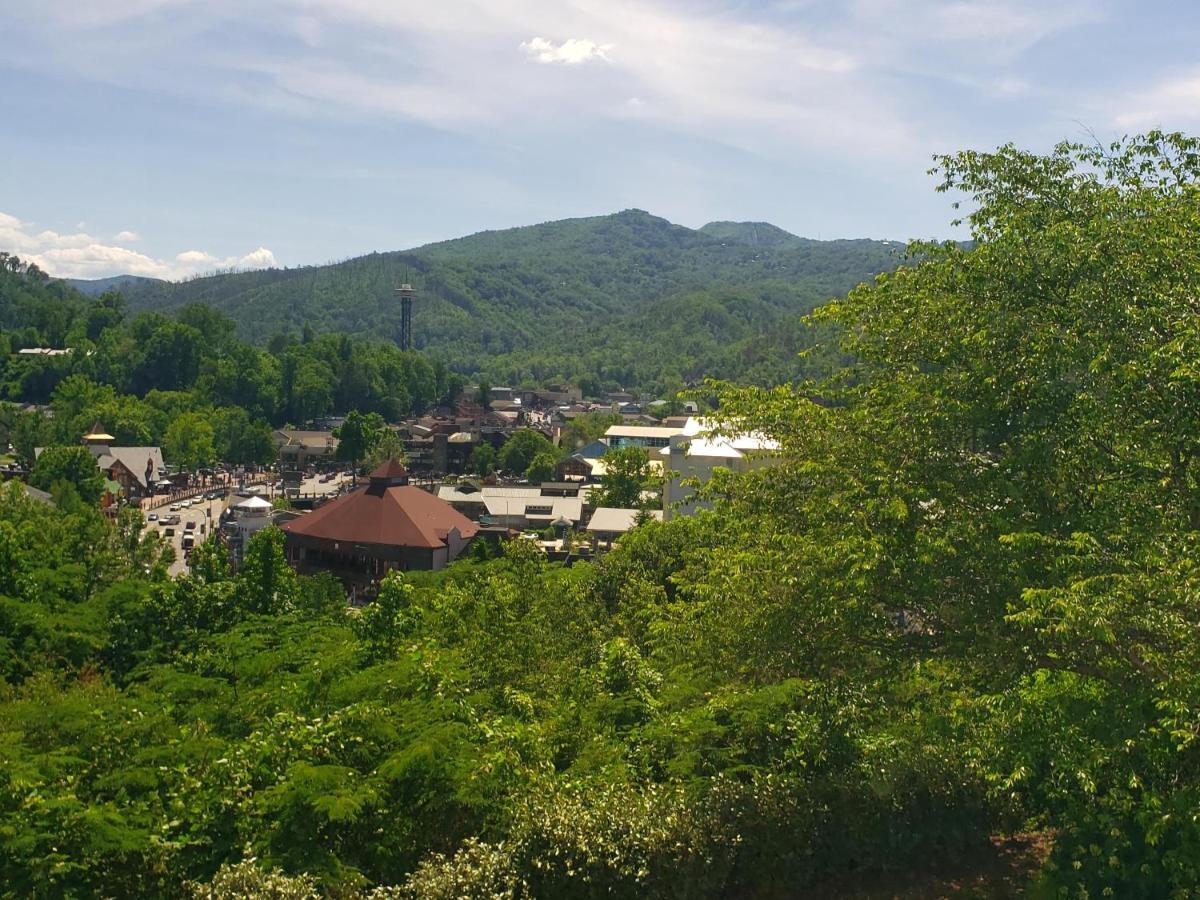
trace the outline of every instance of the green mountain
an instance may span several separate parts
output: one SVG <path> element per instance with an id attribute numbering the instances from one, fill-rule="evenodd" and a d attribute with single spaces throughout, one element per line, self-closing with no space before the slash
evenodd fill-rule
<path id="1" fill-rule="evenodd" d="M 699 228 L 700 232 L 720 241 L 744 244 L 749 246 L 774 248 L 789 247 L 797 247 L 807 243 L 817 243 L 809 239 L 801 238 L 774 225 L 764 222 L 740 222 L 718 221 L 709 223 Z"/>
<path id="2" fill-rule="evenodd" d="M 98 296 L 110 290 L 125 291 L 138 287 L 151 288 L 157 285 L 163 285 L 168 283 L 162 280 L 143 276 L 129 275 L 119 275 L 97 279 L 63 279 L 66 283 L 86 296 Z"/>
<path id="3" fill-rule="evenodd" d="M 330 265 L 215 275 L 178 283 L 130 284 L 125 290 L 131 310 L 171 311 L 191 302 L 202 301 L 232 316 L 244 338 L 259 341 L 304 328 L 394 339 L 399 335 L 400 309 L 393 292 L 398 284 L 411 280 L 419 290 L 414 312 L 415 344 L 463 372 L 483 371 L 508 380 L 591 377 L 628 384 L 659 383 L 663 378 L 738 377 L 746 365 L 728 358 L 740 341 L 777 342 L 781 322 L 791 323 L 818 304 L 897 264 L 903 244 L 871 241 L 780 241 L 774 226 L 744 226 L 770 232 L 773 244 L 763 246 L 730 239 L 731 229 L 692 230 L 636 209 L 613 214 L 482 233 L 400 252 L 376 253 Z"/>

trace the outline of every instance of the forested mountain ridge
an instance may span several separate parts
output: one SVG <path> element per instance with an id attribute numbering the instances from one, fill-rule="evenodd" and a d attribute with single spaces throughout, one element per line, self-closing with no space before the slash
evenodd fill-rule
<path id="1" fill-rule="evenodd" d="M 70 286 L 87 296 L 98 296 L 110 290 L 121 291 L 140 286 L 147 288 L 168 283 L 160 279 L 126 274 L 103 278 L 93 279 L 62 279 Z"/>
<path id="2" fill-rule="evenodd" d="M 815 306 L 898 264 L 903 244 L 871 241 L 803 241 L 795 245 L 756 246 L 680 226 L 636 209 L 612 215 L 566 220 L 473 235 L 404 251 L 372 254 L 324 266 L 220 274 L 179 283 L 131 284 L 124 288 L 131 310 L 171 310 L 199 300 L 233 317 L 243 337 L 261 343 L 280 332 L 297 333 L 305 327 L 392 339 L 398 338 L 400 310 L 392 291 L 401 281 L 414 281 L 419 291 L 414 317 L 416 347 L 436 354 L 461 371 L 483 370 L 507 380 L 566 378 L 649 386 L 710 375 L 741 376 L 740 345 L 794 331 L 796 320 Z M 683 296 L 701 329 L 691 335 L 683 354 L 663 343 L 674 322 L 656 314 L 664 302 L 677 305 Z M 783 355 L 791 361 L 796 347 L 787 347 Z"/>
<path id="3" fill-rule="evenodd" d="M 818 242 L 795 235 L 767 222 L 747 222 L 715 221 L 702 226 L 699 231 L 715 239 L 761 247 L 795 247 L 805 244 Z"/>

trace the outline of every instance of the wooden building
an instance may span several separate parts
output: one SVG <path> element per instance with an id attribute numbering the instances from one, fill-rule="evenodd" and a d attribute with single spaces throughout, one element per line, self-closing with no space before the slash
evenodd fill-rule
<path id="1" fill-rule="evenodd" d="M 388 461 L 371 473 L 366 487 L 340 497 L 282 526 L 289 562 L 303 575 L 326 571 L 341 579 L 352 593 L 368 592 L 391 570 L 439 570 L 465 550 L 479 527 L 436 496 L 408 484 L 408 471 L 396 461 Z"/>

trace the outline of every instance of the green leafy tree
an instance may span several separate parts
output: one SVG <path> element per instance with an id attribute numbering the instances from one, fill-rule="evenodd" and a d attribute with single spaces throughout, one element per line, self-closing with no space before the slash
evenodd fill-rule
<path id="1" fill-rule="evenodd" d="M 605 469 L 599 490 L 593 492 L 591 499 L 592 505 L 630 509 L 639 509 L 646 505 L 642 498 L 643 492 L 655 488 L 658 480 L 651 469 L 649 453 L 645 448 L 630 446 L 608 451 L 603 458 Z"/>
<path id="2" fill-rule="evenodd" d="M 531 461 L 525 473 L 525 478 L 532 483 L 539 483 L 553 480 L 559 457 L 558 453 L 553 451 L 541 451 Z"/>
<path id="3" fill-rule="evenodd" d="M 45 449 L 38 457 L 29 479 L 34 486 L 46 491 L 54 491 L 59 484 L 69 485 L 87 505 L 95 505 L 103 494 L 105 481 L 97 466 L 96 459 L 87 448 L 80 446 L 53 446 Z"/>
<path id="4" fill-rule="evenodd" d="M 403 575 L 398 572 L 391 572 L 381 582 L 376 600 L 362 609 L 354 621 L 354 631 L 367 657 L 371 659 L 384 659 L 394 655 L 402 640 L 411 633 L 414 623 L 412 617 L 413 587 L 405 582 Z"/>
<path id="5" fill-rule="evenodd" d="M 619 413 L 605 412 L 594 412 L 579 416 L 571 420 L 563 430 L 561 445 L 571 451 L 591 443 L 603 437 L 610 426 L 622 424 L 623 419 Z"/>
<path id="6" fill-rule="evenodd" d="M 213 410 L 211 415 L 215 456 L 223 462 L 238 464 L 264 465 L 274 461 L 276 454 L 276 449 L 271 429 L 265 421 L 254 421 L 242 407 L 224 407 Z"/>
<path id="7" fill-rule="evenodd" d="M 261 614 L 276 614 L 292 609 L 297 599 L 299 591 L 298 577 L 288 564 L 285 553 L 283 532 L 273 526 L 257 531 L 247 544 L 242 564 L 237 573 L 237 580 L 241 589 L 241 599 L 248 611 Z"/>
<path id="8" fill-rule="evenodd" d="M 217 456 L 214 444 L 214 429 L 207 416 L 198 412 L 186 412 L 177 416 L 168 427 L 163 439 L 163 450 L 167 461 L 185 470 L 194 470 L 211 464 Z"/>
<path id="9" fill-rule="evenodd" d="M 471 471 L 481 477 L 489 475 L 496 469 L 496 453 L 492 445 L 486 441 L 482 441 L 473 448 L 468 464 Z"/>
<path id="10" fill-rule="evenodd" d="M 395 460 L 405 465 L 408 460 L 406 447 L 404 441 L 394 429 L 385 426 L 379 429 L 377 438 L 373 447 L 364 459 L 368 469 L 372 469 L 390 460 Z"/>
<path id="11" fill-rule="evenodd" d="M 356 470 L 360 462 L 371 454 L 380 441 L 386 425 L 381 416 L 376 413 L 361 414 L 356 410 L 351 410 L 340 427 L 334 430 L 334 436 L 338 438 L 337 458 L 351 463 Z"/>
<path id="12" fill-rule="evenodd" d="M 554 456 L 557 462 L 557 451 L 553 444 L 540 432 L 530 429 L 521 429 L 514 432 L 501 448 L 498 458 L 499 465 L 503 470 L 514 473 L 524 473 L 539 454 Z"/>

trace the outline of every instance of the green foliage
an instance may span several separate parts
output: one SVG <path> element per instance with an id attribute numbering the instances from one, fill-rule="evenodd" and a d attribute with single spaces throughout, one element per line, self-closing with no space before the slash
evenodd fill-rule
<path id="1" fill-rule="evenodd" d="M 630 446 L 611 450 L 604 455 L 605 472 L 601 480 L 601 487 L 591 495 L 590 501 L 593 506 L 613 507 L 627 509 L 640 509 L 647 506 L 642 497 L 643 492 L 657 488 L 659 480 L 651 470 L 649 453 L 645 448 Z"/>
<path id="2" fill-rule="evenodd" d="M 402 640 L 412 632 L 412 587 L 404 582 L 403 577 L 398 571 L 386 576 L 380 585 L 378 595 L 374 601 L 359 613 L 354 622 L 354 631 L 368 658 L 374 660 L 387 659 L 394 655 Z"/>
<path id="3" fill-rule="evenodd" d="M 376 413 L 361 414 L 356 410 L 351 410 L 346 416 L 343 424 L 333 432 L 338 439 L 337 458 L 357 465 L 359 461 L 369 456 L 375 449 L 381 439 L 385 424 L 383 418 Z"/>
<path id="4" fill-rule="evenodd" d="M 276 614 L 289 610 L 298 591 L 298 582 L 285 557 L 283 533 L 277 528 L 269 527 L 256 532 L 250 539 L 245 550 L 242 564 L 238 572 L 237 580 L 241 589 L 240 595 L 247 610 L 260 614 Z"/>
<path id="5" fill-rule="evenodd" d="M 781 382 L 801 370 L 794 354 L 813 340 L 795 320 L 818 304 L 895 265 L 901 245 L 874 241 L 738 241 L 724 234 L 686 229 L 636 209 L 616 214 L 485 233 L 397 253 L 373 254 L 328 266 L 223 274 L 180 283 L 140 282 L 124 287 L 131 309 L 169 311 L 200 300 L 234 319 L 243 338 L 264 342 L 274 334 L 335 331 L 395 341 L 399 335 L 400 311 L 392 290 L 411 272 L 420 289 L 414 319 L 416 347 L 444 359 L 454 371 L 482 373 L 481 386 L 562 380 L 612 387 L 637 385 L 654 390 L 676 377 L 690 382 L 709 375 Z M 339 409 L 366 408 L 349 393 L 335 404 Z M 314 373 L 306 386 L 317 394 L 329 378 Z M 298 406 L 287 417 L 300 422 L 315 414 Z"/>
<path id="6" fill-rule="evenodd" d="M 521 429 L 514 432 L 503 445 L 498 456 L 498 462 L 501 469 L 511 473 L 524 474 L 539 455 L 553 459 L 557 463 L 558 451 L 546 436 L 540 432 L 530 429 Z"/>
<path id="7" fill-rule="evenodd" d="M 320 900 L 315 879 L 308 875 L 288 876 L 276 870 L 265 871 L 257 866 L 255 859 L 247 859 L 235 865 L 224 864 L 209 883 L 189 885 L 189 896 L 194 900 Z"/>
<path id="8" fill-rule="evenodd" d="M 45 491 L 54 491 L 62 485 L 66 485 L 73 489 L 86 504 L 95 505 L 99 500 L 104 490 L 105 480 L 97 466 L 95 458 L 87 448 L 80 446 L 53 446 L 45 449 L 38 458 L 31 475 L 31 484 Z"/>
<path id="9" fill-rule="evenodd" d="M 1186 897 L 1197 885 L 1200 593 L 1200 381 L 1196 377 L 1200 145 L 1184 136 L 1153 134 L 1104 148 L 1064 145 L 1043 157 L 1008 148 L 941 159 L 945 186 L 972 196 L 973 246 L 917 246 L 911 263 L 816 314 L 856 366 L 835 377 L 779 387 L 711 385 L 723 434 L 755 433 L 779 445 L 771 463 L 738 475 L 722 469 L 700 491 L 714 509 L 637 528 L 597 562 L 559 566 L 525 538 L 436 572 L 390 574 L 373 606 L 349 613 L 333 579 L 302 579 L 287 566 L 278 530 L 256 534 L 236 574 L 216 547 L 200 547 L 191 574 L 168 580 L 161 546 L 141 536 L 135 513 L 109 521 L 84 504 L 38 505 L 12 484 L 0 499 L 0 812 L 0 883 L 13 896 L 236 896 L 270 891 L 352 897 L 681 897 L 826 895 L 850 873 L 906 873 L 921 858 L 954 858 L 1013 828 L 1039 828 L 1055 841 L 1037 890 L 1058 896 Z M 276 343 L 283 381 L 310 365 L 329 373 L 354 356 L 353 345 L 311 332 L 303 344 Z M 92 379 L 59 379 L 54 402 L 65 420 L 115 400 Z M 506 444 L 502 467 L 526 473 L 549 442 L 526 430 Z M 159 391 L 137 402 L 150 424 L 188 414 L 188 394 Z M 633 217 L 614 226 L 627 237 L 699 247 L 691 232 L 663 233 Z M 643 485 L 645 455 L 628 454 L 620 469 L 627 493 Z M 500 253 L 514 236 L 482 236 L 474 249 Z M 724 240 L 759 242 L 754 229 L 723 228 Z M 162 326 L 152 316 L 130 324 L 133 332 Z"/>
<path id="10" fill-rule="evenodd" d="M 532 483 L 539 483 L 553 480 L 560 455 L 556 450 L 541 450 L 530 461 L 529 465 L 524 474 L 525 479 Z"/>
<path id="11" fill-rule="evenodd" d="M 563 429 L 561 444 L 563 448 L 569 452 L 591 443 L 603 437 L 610 426 L 622 424 L 624 420 L 619 413 L 594 412 L 585 414 L 572 419 Z"/>
<path id="12" fill-rule="evenodd" d="M 212 464 L 216 455 L 214 445 L 214 430 L 212 425 L 205 417 L 198 413 L 183 413 L 174 419 L 163 436 L 163 452 L 168 459 L 185 470 L 193 470 Z"/>
<path id="13" fill-rule="evenodd" d="M 468 462 L 470 470 L 480 477 L 484 477 L 490 474 L 495 470 L 497 458 L 495 451 L 491 444 L 486 442 L 480 442 L 473 449 Z"/>

